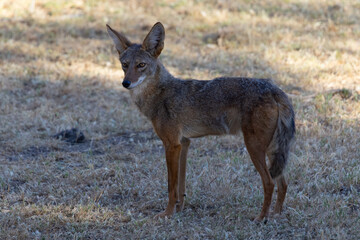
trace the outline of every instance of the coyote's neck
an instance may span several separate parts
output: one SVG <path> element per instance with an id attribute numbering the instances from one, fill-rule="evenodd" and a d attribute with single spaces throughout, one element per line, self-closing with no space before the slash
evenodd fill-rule
<path id="1" fill-rule="evenodd" d="M 147 77 L 143 82 L 143 83 L 131 90 L 130 93 L 132 99 L 139 109 L 144 115 L 150 119 L 152 119 L 156 110 L 154 108 L 161 98 L 162 93 L 165 89 L 164 86 L 165 84 L 175 80 L 175 79 L 165 68 L 159 61 L 158 64 L 155 75 Z"/>

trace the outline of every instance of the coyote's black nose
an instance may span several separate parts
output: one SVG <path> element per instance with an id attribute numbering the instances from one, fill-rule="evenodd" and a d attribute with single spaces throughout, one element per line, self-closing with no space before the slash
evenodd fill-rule
<path id="1" fill-rule="evenodd" d="M 132 83 L 128 80 L 126 80 L 122 82 L 122 85 L 126 88 L 128 88 L 131 84 Z"/>

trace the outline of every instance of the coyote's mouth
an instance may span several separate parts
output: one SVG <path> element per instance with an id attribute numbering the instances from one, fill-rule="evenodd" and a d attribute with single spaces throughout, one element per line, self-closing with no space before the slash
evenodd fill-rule
<path id="1" fill-rule="evenodd" d="M 146 76 L 143 75 L 139 77 L 137 82 L 133 83 L 131 83 L 131 85 L 127 88 L 130 89 L 134 88 L 139 85 L 145 80 Z"/>

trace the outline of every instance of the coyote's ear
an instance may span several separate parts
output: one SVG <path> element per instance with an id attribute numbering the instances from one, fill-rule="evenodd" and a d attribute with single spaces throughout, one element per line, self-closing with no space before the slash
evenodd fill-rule
<path id="1" fill-rule="evenodd" d="M 157 22 L 152 28 L 144 40 L 142 46 L 143 49 L 150 53 L 153 57 L 157 58 L 160 54 L 164 46 L 165 32 L 165 30 L 163 26 L 160 22 Z"/>
<path id="2" fill-rule="evenodd" d="M 109 35 L 112 39 L 119 54 L 120 54 L 124 51 L 133 44 L 123 35 L 119 33 L 113 29 L 108 25 L 105 26 L 107 26 L 107 30 Z"/>

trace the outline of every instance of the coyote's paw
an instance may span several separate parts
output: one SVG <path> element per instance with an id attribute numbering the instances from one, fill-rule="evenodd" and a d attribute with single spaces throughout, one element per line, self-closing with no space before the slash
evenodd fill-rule
<path id="1" fill-rule="evenodd" d="M 169 211 L 165 210 L 165 211 L 158 214 L 154 217 L 155 219 L 166 218 L 170 218 L 174 213 L 174 211 Z"/>
<path id="2" fill-rule="evenodd" d="M 270 217 L 273 218 L 277 218 L 281 216 L 281 212 L 277 211 L 274 211 L 270 212 Z"/>
<path id="3" fill-rule="evenodd" d="M 282 207 L 281 206 L 279 207 L 276 205 L 274 209 L 271 213 L 272 216 L 279 215 L 282 213 Z"/>
<path id="4" fill-rule="evenodd" d="M 262 223 L 266 224 L 268 220 L 267 219 L 266 217 L 258 216 L 252 219 L 253 221 L 254 222 L 258 224 Z"/>
<path id="5" fill-rule="evenodd" d="M 176 204 L 176 212 L 181 212 L 183 210 L 184 206 L 184 202 L 180 202 L 177 206 Z"/>

